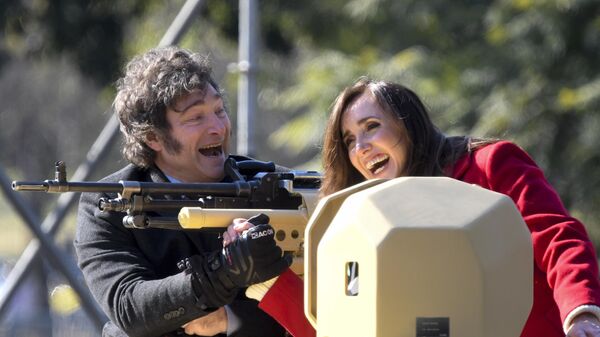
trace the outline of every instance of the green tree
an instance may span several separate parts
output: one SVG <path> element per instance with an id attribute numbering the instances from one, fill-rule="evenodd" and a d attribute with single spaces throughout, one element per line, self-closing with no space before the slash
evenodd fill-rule
<path id="1" fill-rule="evenodd" d="M 585 220 L 592 232 L 600 218 L 600 191 L 599 152 L 594 148 L 600 141 L 598 133 L 600 84 L 600 2 L 592 0 L 500 0 L 495 1 L 339 0 L 320 1 L 300 1 L 259 1 L 261 39 L 259 65 L 258 157 L 277 160 L 291 166 L 319 168 L 319 148 L 326 116 L 337 93 L 361 75 L 401 82 L 414 89 L 425 99 L 437 124 L 449 133 L 508 138 L 523 146 L 544 169 L 550 181 L 557 187 L 567 207 Z M 0 47 L 0 65 L 16 55 L 44 61 L 53 55 L 66 55 L 86 75 L 101 87 L 115 80 L 124 60 L 155 45 L 180 7 L 184 2 L 135 1 L 125 2 L 60 0 L 51 4 L 46 0 L 25 2 L 8 0 L 1 3 L 3 35 Z M 236 75 L 228 72 L 227 65 L 237 59 L 238 0 L 206 0 L 200 16 L 182 42 L 182 46 L 212 54 L 216 76 L 226 87 L 234 121 L 236 101 Z"/>
<path id="2" fill-rule="evenodd" d="M 2 49 L 5 55 L 40 61 L 50 57 L 69 57 L 82 73 L 101 85 L 105 85 L 113 81 L 121 65 L 125 30 L 130 20 L 144 13 L 144 1 L 89 1 L 67 0 L 50 1 L 46 0 L 29 1 L 7 0 L 0 3 L 0 25 L 4 32 Z"/>
<path id="3" fill-rule="evenodd" d="M 600 143 L 599 125 L 600 81 L 600 2 L 589 0 L 434 1 L 350 0 L 293 2 L 273 1 L 261 2 L 261 24 L 264 49 L 272 56 L 261 63 L 262 70 L 272 73 L 269 81 L 263 81 L 260 102 L 263 113 L 277 112 L 291 117 L 290 121 L 274 132 L 269 139 L 287 153 L 300 158 L 318 154 L 324 121 L 335 95 L 344 87 L 361 75 L 401 82 L 416 90 L 426 101 L 437 124 L 449 133 L 508 138 L 523 146 L 542 167 L 570 210 L 585 221 L 593 235 L 599 237 L 600 210 L 596 206 L 600 200 L 600 172 L 598 168 L 600 157 L 595 145 Z M 231 27 L 231 19 L 222 27 Z M 285 62 L 272 62 L 281 57 Z"/>

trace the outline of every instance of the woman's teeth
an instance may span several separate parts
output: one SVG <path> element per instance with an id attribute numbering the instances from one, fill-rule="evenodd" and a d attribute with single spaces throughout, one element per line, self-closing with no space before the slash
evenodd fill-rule
<path id="1" fill-rule="evenodd" d="M 372 174 L 376 175 L 382 171 L 389 160 L 389 155 L 381 155 L 369 161 L 366 166 L 369 171 L 371 171 Z"/>
<path id="2" fill-rule="evenodd" d="M 383 172 L 384 166 L 381 166 L 374 170 L 373 173 L 375 175 L 376 175 L 380 173 L 382 170 Z"/>

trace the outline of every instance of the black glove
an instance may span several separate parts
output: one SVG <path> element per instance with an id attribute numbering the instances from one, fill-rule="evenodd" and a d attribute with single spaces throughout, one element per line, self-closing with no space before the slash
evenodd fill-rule
<path id="1" fill-rule="evenodd" d="M 209 267 L 205 257 L 198 255 L 194 255 L 179 262 L 177 267 L 181 270 L 191 274 L 192 286 L 194 293 L 196 296 L 196 301 L 202 310 L 207 311 L 211 311 L 230 303 L 233 301 L 237 294 L 239 288 L 225 288 L 214 272 Z"/>
<path id="2" fill-rule="evenodd" d="M 291 257 L 286 255 L 282 256 L 282 249 L 276 245 L 274 238 L 274 229 L 268 224 L 260 224 L 246 231 L 232 243 L 225 247 L 220 254 L 212 256 L 209 260 L 209 265 L 212 270 L 217 273 L 218 277 L 226 288 L 242 288 L 268 280 L 280 274 L 291 265 Z"/>
<path id="3" fill-rule="evenodd" d="M 198 301 L 201 307 L 216 308 L 232 302 L 239 288 L 266 281 L 280 274 L 291 265 L 292 260 L 291 256 L 283 255 L 281 248 L 276 245 L 273 228 L 267 224 L 259 224 L 245 232 L 232 243 L 220 251 L 211 253 L 205 258 L 201 256 L 195 255 L 180 262 L 177 267 L 192 273 L 192 285 Z M 262 215 L 248 220 L 255 224 L 259 221 L 268 222 L 268 216 Z"/>

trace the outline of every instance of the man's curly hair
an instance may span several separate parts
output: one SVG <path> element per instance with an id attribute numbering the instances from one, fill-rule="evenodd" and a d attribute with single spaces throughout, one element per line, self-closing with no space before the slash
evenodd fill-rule
<path id="1" fill-rule="evenodd" d="M 197 89 L 204 91 L 207 84 L 212 85 L 216 91 L 220 92 L 219 87 L 212 77 L 212 70 L 207 57 L 177 47 L 172 46 L 155 48 L 135 57 L 127 64 L 124 76 L 117 81 L 117 92 L 113 105 L 114 110 L 120 121 L 120 129 L 124 136 L 124 142 L 122 152 L 125 158 L 139 167 L 148 167 L 154 163 L 155 153 L 146 143 L 149 136 L 153 136 L 164 141 L 166 145 L 176 149 L 177 142 L 169 135 L 170 127 L 166 118 L 166 111 L 178 97 Z"/>

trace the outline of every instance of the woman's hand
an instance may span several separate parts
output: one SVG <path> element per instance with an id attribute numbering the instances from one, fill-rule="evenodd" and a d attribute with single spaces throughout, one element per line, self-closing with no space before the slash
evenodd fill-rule
<path id="1" fill-rule="evenodd" d="M 209 314 L 196 319 L 189 322 L 183 326 L 184 330 L 187 335 L 212 336 L 222 333 L 227 333 L 227 315 L 224 307 L 220 307 L 220 308 L 213 312 Z"/>
<path id="2" fill-rule="evenodd" d="M 240 218 L 234 219 L 232 224 L 228 226 L 226 231 L 223 234 L 223 245 L 224 247 L 235 241 L 243 232 L 257 225 L 269 223 L 269 217 L 266 215 L 261 213 L 254 216 L 248 219 Z"/>
<path id="3" fill-rule="evenodd" d="M 592 314 L 588 313 L 583 313 L 573 318 L 571 326 L 567 332 L 566 337 L 600 337 L 600 322 L 596 316 Z"/>
<path id="4" fill-rule="evenodd" d="M 226 231 L 223 234 L 223 245 L 224 247 L 235 241 L 244 231 L 249 229 L 255 225 L 247 221 L 247 219 L 241 218 L 234 219 L 232 224 L 228 226 Z"/>

